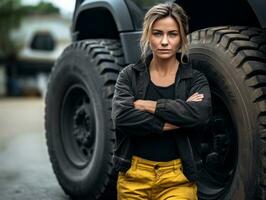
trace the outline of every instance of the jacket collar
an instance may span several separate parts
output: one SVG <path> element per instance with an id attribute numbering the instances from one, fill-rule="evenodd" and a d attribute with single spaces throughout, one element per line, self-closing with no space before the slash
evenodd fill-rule
<path id="1" fill-rule="evenodd" d="M 192 78 L 192 65 L 187 56 L 186 55 L 185 59 L 187 62 L 185 63 L 181 63 L 180 61 L 180 78 L 183 79 Z M 148 68 L 153 57 L 153 55 L 152 54 L 148 55 L 144 63 L 142 60 L 139 60 L 137 63 L 133 65 L 133 69 L 134 69 L 141 72 L 142 70 L 142 72 L 146 70 L 146 72 Z M 181 54 L 179 53 L 177 53 L 176 56 L 179 61 L 181 60 Z"/>

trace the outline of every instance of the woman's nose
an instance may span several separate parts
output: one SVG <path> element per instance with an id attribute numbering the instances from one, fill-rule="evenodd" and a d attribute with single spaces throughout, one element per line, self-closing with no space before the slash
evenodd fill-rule
<path id="1" fill-rule="evenodd" d="M 167 46 L 168 44 L 168 39 L 166 35 L 164 35 L 162 39 L 161 44 L 163 46 Z"/>

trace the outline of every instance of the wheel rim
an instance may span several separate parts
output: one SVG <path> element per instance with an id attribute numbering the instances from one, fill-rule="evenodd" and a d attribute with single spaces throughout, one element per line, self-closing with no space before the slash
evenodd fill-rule
<path id="1" fill-rule="evenodd" d="M 200 155 L 202 162 L 203 166 L 199 176 L 199 194 L 200 198 L 208 200 L 219 199 L 228 193 L 231 183 L 232 185 L 233 178 L 237 163 L 237 145 L 238 147 L 237 139 L 237 135 L 232 118 L 230 114 L 229 108 L 228 104 L 225 99 L 225 95 L 220 90 L 216 88 L 212 88 L 213 118 L 211 125 L 203 139 L 200 143 Z"/>
<path id="2" fill-rule="evenodd" d="M 94 152 L 95 142 L 95 122 L 94 120 L 95 116 L 91 100 L 84 87 L 80 84 L 74 84 L 67 90 L 63 98 L 63 103 L 61 109 L 61 138 L 63 149 L 68 160 L 74 167 L 79 168 L 85 168 L 90 162 L 92 158 Z"/>

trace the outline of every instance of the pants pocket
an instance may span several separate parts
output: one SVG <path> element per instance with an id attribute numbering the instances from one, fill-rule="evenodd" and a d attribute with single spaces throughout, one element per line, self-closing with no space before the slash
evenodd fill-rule
<path id="1" fill-rule="evenodd" d="M 176 172 L 176 173 L 178 177 L 179 182 L 180 180 L 180 183 L 186 183 L 190 182 L 186 176 L 183 172 L 183 167 L 181 167 L 177 169 Z"/>
<path id="2" fill-rule="evenodd" d="M 128 170 L 124 172 L 120 171 L 119 170 L 118 176 L 122 178 L 130 177 L 131 176 L 132 166 L 128 169 Z"/>

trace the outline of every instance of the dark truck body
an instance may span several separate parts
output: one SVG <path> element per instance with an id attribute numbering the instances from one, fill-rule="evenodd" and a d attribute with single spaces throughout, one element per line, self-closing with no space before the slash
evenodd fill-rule
<path id="1" fill-rule="evenodd" d="M 139 58 L 139 49 L 137 44 L 141 33 L 142 21 L 145 11 L 131 0 L 77 0 L 72 25 L 72 40 L 76 41 L 93 38 L 107 38 L 120 39 L 124 53 L 125 63 L 133 63 Z M 241 26 L 248 26 L 253 27 L 266 28 L 266 1 L 260 0 L 233 0 L 235 1 L 227 0 L 220 1 L 206 0 L 202 1 L 188 0 L 177 0 L 176 2 L 182 6 L 186 11 L 190 19 L 190 32 L 208 27 L 234 25 Z M 87 27 L 83 25 L 87 23 Z"/>
<path id="2" fill-rule="evenodd" d="M 197 128 L 197 136 L 186 134 L 187 139 L 191 142 L 196 160 L 199 164 L 198 177 L 198 199 L 203 200 L 266 200 L 266 73 L 266 0 L 201 0 L 175 0 L 178 4 L 182 6 L 188 14 L 190 31 L 188 35 L 189 51 L 189 59 L 194 69 L 198 70 L 204 73 L 210 85 L 213 111 L 209 123 L 203 131 Z M 76 0 L 76 4 L 72 24 L 72 42 L 64 51 L 58 59 L 54 66 L 50 76 L 46 98 L 45 125 L 48 150 L 55 175 L 66 194 L 78 199 L 103 200 L 116 200 L 117 170 L 114 169 L 113 154 L 117 144 L 115 130 L 111 115 L 115 84 L 121 70 L 130 63 L 134 63 L 139 59 L 140 51 L 139 44 L 145 12 L 152 6 L 165 0 Z M 133 105 L 128 105 L 130 109 L 134 110 Z"/>

